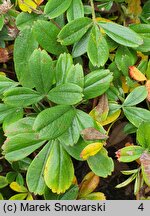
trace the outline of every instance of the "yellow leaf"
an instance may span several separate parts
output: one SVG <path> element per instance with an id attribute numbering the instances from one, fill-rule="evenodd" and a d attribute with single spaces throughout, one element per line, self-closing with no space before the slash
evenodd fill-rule
<path id="1" fill-rule="evenodd" d="M 27 193 L 18 193 L 20 194 L 13 195 L 13 196 L 8 199 L 10 200 L 23 200 L 27 197 Z"/>
<path id="2" fill-rule="evenodd" d="M 10 188 L 15 191 L 18 192 L 28 192 L 28 191 L 24 186 L 20 185 L 16 182 L 12 182 L 10 185 Z"/>
<path id="3" fill-rule="evenodd" d="M 32 193 L 28 193 L 28 196 L 27 194 L 26 200 L 33 200 L 33 198 L 31 194 Z"/>
<path id="4" fill-rule="evenodd" d="M 89 172 L 84 178 L 81 183 L 80 185 L 79 194 L 79 199 L 80 197 L 84 197 L 86 196 L 95 190 L 98 185 L 100 181 L 100 180 L 99 176 L 95 175 L 93 172 Z"/>
<path id="5" fill-rule="evenodd" d="M 74 178 L 72 182 L 72 184 L 77 185 L 78 183 L 76 176 L 74 176 Z"/>
<path id="6" fill-rule="evenodd" d="M 3 72 L 0 72 L 0 76 L 5 76 L 7 75 Z"/>
<path id="7" fill-rule="evenodd" d="M 87 157 L 93 156 L 100 151 L 103 146 L 103 143 L 97 142 L 93 143 L 92 143 L 86 146 L 82 151 L 80 155 L 80 156 L 83 160 L 87 160 L 89 158 Z"/>
<path id="8" fill-rule="evenodd" d="M 111 115 L 109 115 L 105 121 L 101 122 L 102 123 L 97 122 L 98 125 L 100 125 L 104 126 L 109 124 L 113 122 L 120 116 L 121 110 L 122 109 L 119 110 L 115 112 Z"/>
<path id="9" fill-rule="evenodd" d="M 101 21 L 104 22 L 102 21 L 107 22 L 113 22 L 111 20 L 100 17 L 98 17 L 97 16 L 96 21 Z"/>
<path id="10" fill-rule="evenodd" d="M 99 192 L 95 192 L 93 193 L 92 193 L 88 195 L 85 197 L 84 196 L 84 200 L 106 200 L 106 198 L 104 194 L 105 193 Z"/>
<path id="11" fill-rule="evenodd" d="M 37 6 L 41 4 L 43 1 L 44 0 L 18 0 L 18 4 L 20 9 L 24 12 L 26 12 L 30 13 L 37 8 Z"/>
<path id="12" fill-rule="evenodd" d="M 127 84 L 126 79 L 123 75 L 121 78 L 122 84 L 122 88 L 124 93 L 128 93 L 129 91 L 129 86 Z"/>
<path id="13" fill-rule="evenodd" d="M 129 69 L 129 73 L 131 78 L 137 81 L 143 81 L 147 80 L 147 79 L 143 73 L 138 70 L 135 66 L 130 66 Z"/>
<path id="14" fill-rule="evenodd" d="M 144 55 L 143 53 L 138 51 L 137 54 L 137 56 L 141 58 L 141 60 L 143 60 L 147 61 L 148 59 L 148 55 Z"/>

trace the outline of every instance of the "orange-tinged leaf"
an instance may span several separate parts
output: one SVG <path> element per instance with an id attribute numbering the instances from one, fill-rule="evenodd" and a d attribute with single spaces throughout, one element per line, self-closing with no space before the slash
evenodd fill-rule
<path id="1" fill-rule="evenodd" d="M 45 0 L 34 0 L 34 2 L 38 5 L 39 5 Z"/>
<path id="2" fill-rule="evenodd" d="M 15 191 L 18 192 L 28 192 L 28 191 L 24 186 L 20 185 L 16 182 L 12 182 L 10 185 L 10 188 Z"/>
<path id="3" fill-rule="evenodd" d="M 87 160 L 89 158 L 87 157 L 93 156 L 99 152 L 103 146 L 103 143 L 97 142 L 93 143 L 92 143 L 86 146 L 82 151 L 80 155 L 80 156 L 83 160 Z"/>
<path id="4" fill-rule="evenodd" d="M 147 80 L 147 79 L 143 73 L 138 70 L 135 66 L 130 66 L 129 69 L 129 74 L 131 78 L 137 81 L 143 81 Z"/>
<path id="5" fill-rule="evenodd" d="M 106 200 L 106 198 L 104 194 L 105 193 L 99 192 L 96 192 L 89 194 L 85 197 L 84 196 L 84 200 Z"/>
<path id="6" fill-rule="evenodd" d="M 146 88 L 148 92 L 147 99 L 150 103 L 150 80 L 147 80 L 146 84 Z"/>
<path id="7" fill-rule="evenodd" d="M 81 183 L 80 186 L 79 193 L 79 197 L 84 197 L 86 196 L 95 190 L 98 185 L 100 181 L 100 180 L 99 176 L 95 175 L 93 172 L 89 172 L 84 178 Z"/>
<path id="8" fill-rule="evenodd" d="M 78 183 L 76 176 L 74 176 L 74 178 L 72 182 L 72 184 L 77 185 Z"/>

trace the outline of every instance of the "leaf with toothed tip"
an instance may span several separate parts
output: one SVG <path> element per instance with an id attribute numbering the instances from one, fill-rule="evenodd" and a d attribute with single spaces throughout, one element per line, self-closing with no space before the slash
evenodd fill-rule
<path id="1" fill-rule="evenodd" d="M 112 158 L 108 156 L 108 152 L 107 151 L 105 148 L 102 148 L 96 155 L 89 157 L 87 161 L 90 168 L 95 174 L 101 177 L 104 177 L 105 178 L 113 172 L 114 168 L 114 164 Z"/>
<path id="2" fill-rule="evenodd" d="M 47 186 L 51 189 L 53 193 L 58 193 L 56 194 L 64 193 L 71 185 L 73 181 L 74 175 L 74 171 L 73 164 L 70 157 L 66 151 L 61 144 L 56 140 L 54 141 L 52 141 L 51 148 L 45 167 L 44 172 L 44 178 Z"/>

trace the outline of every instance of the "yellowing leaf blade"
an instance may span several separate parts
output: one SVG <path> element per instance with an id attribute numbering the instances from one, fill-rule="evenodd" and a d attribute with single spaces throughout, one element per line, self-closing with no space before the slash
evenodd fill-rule
<path id="1" fill-rule="evenodd" d="M 93 143 L 92 143 L 86 146 L 82 151 L 80 155 L 80 156 L 83 160 L 87 160 L 89 158 L 87 157 L 93 156 L 100 151 L 103 146 L 103 143 L 97 142 Z"/>
<path id="2" fill-rule="evenodd" d="M 15 191 L 18 192 L 28 192 L 28 191 L 24 186 L 20 185 L 16 182 L 12 182 L 10 185 L 10 188 Z"/>
<path id="3" fill-rule="evenodd" d="M 100 180 L 99 176 L 95 175 L 93 172 L 89 172 L 84 178 L 81 183 L 79 193 L 79 197 L 84 197 L 86 196 L 95 190 L 98 185 L 100 181 Z"/>

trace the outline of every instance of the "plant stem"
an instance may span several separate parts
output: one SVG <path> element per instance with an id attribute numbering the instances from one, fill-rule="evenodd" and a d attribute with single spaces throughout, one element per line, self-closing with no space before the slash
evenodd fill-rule
<path id="1" fill-rule="evenodd" d="M 95 13 L 95 9 L 94 5 L 93 0 L 90 0 L 90 2 L 92 9 L 92 18 L 94 22 L 96 18 Z"/>

